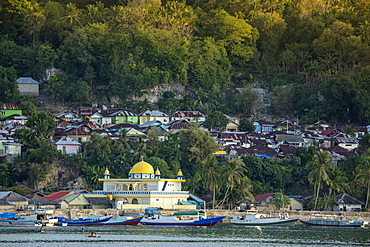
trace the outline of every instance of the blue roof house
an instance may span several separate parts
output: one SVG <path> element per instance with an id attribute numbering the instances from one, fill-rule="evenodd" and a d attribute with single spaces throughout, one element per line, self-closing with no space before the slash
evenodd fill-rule
<path id="1" fill-rule="evenodd" d="M 39 84 L 41 84 L 30 77 L 21 77 L 17 79 L 18 85 L 18 87 L 20 95 L 24 95 L 39 96 Z"/>

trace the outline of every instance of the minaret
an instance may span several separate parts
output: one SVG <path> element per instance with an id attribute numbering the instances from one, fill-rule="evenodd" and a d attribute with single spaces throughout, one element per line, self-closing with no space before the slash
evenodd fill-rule
<path id="1" fill-rule="evenodd" d="M 154 179 L 160 179 L 161 177 L 161 175 L 159 170 L 157 167 L 157 171 L 156 169 Z"/>
<path id="2" fill-rule="evenodd" d="M 183 174 L 181 170 L 180 169 L 177 175 L 177 179 L 179 180 L 182 180 L 183 178 Z"/>
<path id="3" fill-rule="evenodd" d="M 110 173 L 107 167 L 106 168 L 106 169 L 104 173 L 104 179 L 110 179 Z"/>

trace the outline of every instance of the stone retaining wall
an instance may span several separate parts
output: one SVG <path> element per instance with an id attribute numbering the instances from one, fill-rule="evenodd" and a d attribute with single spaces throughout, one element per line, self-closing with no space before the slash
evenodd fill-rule
<path id="1" fill-rule="evenodd" d="M 54 210 L 53 216 L 61 216 L 69 218 L 73 218 L 86 217 L 90 215 L 102 215 L 100 216 L 109 215 L 116 215 L 114 216 L 122 215 L 135 216 L 143 213 L 143 210 L 127 210 L 108 209 L 104 210 L 100 209 L 86 209 L 80 210 L 76 209 L 68 210 Z M 366 221 L 370 221 L 370 212 L 343 212 L 321 211 L 284 211 L 289 214 L 289 217 L 295 217 L 308 218 L 314 214 L 343 216 L 348 219 L 362 219 Z M 227 218 L 235 214 L 244 214 L 247 212 L 241 212 L 230 210 L 207 210 L 207 217 L 220 216 L 227 216 L 223 222 L 227 224 L 230 220 Z M 281 211 L 264 211 L 259 213 L 268 214 L 275 214 L 283 212 Z M 176 210 L 163 210 L 162 212 L 163 214 L 172 213 Z"/>

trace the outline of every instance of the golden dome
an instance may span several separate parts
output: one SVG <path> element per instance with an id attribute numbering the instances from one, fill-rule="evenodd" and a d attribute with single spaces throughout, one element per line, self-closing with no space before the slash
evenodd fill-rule
<path id="1" fill-rule="evenodd" d="M 131 173 L 139 173 L 154 174 L 154 170 L 152 166 L 148 163 L 143 161 L 141 161 L 139 162 L 133 166 L 130 172 Z"/>
<path id="2" fill-rule="evenodd" d="M 110 174 L 109 169 L 108 171 L 107 167 L 104 173 L 104 175 Z"/>
<path id="3" fill-rule="evenodd" d="M 160 175 L 160 172 L 158 168 L 155 172 L 156 175 Z"/>
<path id="4" fill-rule="evenodd" d="M 178 171 L 177 176 L 183 176 L 183 174 L 181 170 L 179 170 L 179 173 Z"/>

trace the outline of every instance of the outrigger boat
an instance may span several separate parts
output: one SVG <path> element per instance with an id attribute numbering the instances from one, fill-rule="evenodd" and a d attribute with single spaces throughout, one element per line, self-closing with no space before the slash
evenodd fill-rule
<path id="1" fill-rule="evenodd" d="M 286 226 L 289 225 L 293 225 L 298 222 L 299 218 L 290 218 L 286 215 L 281 214 L 277 215 L 267 214 L 262 214 L 257 213 L 253 214 L 248 214 L 242 215 L 240 214 L 234 215 L 230 218 L 230 222 L 233 224 L 238 225 L 261 226 L 282 225 Z"/>
<path id="2" fill-rule="evenodd" d="M 315 226 L 321 226 L 340 227 L 363 227 L 369 225 L 369 221 L 359 221 L 345 220 L 344 217 L 340 216 L 339 217 L 335 215 L 323 215 L 315 214 L 317 215 L 313 215 L 311 219 L 306 220 L 300 219 L 300 222 L 306 225 Z"/>
<path id="3" fill-rule="evenodd" d="M 0 226 L 33 226 L 31 227 L 38 226 L 48 226 L 53 225 L 58 221 L 54 219 L 44 219 L 44 217 L 40 215 L 36 214 L 32 214 L 28 215 L 26 214 L 12 213 L 1 213 L 0 216 Z"/>
<path id="4" fill-rule="evenodd" d="M 113 218 L 106 222 L 100 223 L 98 224 L 101 225 L 138 225 L 140 222 L 144 217 L 145 216 L 140 216 L 138 217 L 121 217 Z"/>
<path id="5" fill-rule="evenodd" d="M 58 221 L 56 224 L 58 226 L 82 226 L 97 225 L 101 225 L 113 218 L 113 216 L 105 216 L 107 217 L 91 218 L 84 218 L 72 219 L 68 219 L 64 217 L 53 217 L 59 220 Z"/>
<path id="6" fill-rule="evenodd" d="M 184 226 L 213 226 L 222 221 L 226 216 L 207 218 L 204 212 L 194 211 L 187 212 L 177 212 L 170 216 L 166 216 L 159 214 L 155 214 L 149 215 L 143 218 L 140 223 L 144 225 L 161 225 Z M 187 220 L 185 217 L 193 217 Z"/>

